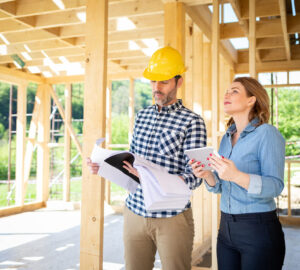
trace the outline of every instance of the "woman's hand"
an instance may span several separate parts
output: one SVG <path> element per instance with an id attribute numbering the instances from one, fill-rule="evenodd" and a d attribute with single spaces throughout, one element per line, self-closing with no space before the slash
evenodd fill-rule
<path id="1" fill-rule="evenodd" d="M 97 174 L 99 170 L 100 167 L 98 163 L 92 163 L 91 159 L 89 158 L 87 158 L 86 163 L 89 168 L 91 173 L 93 174 Z"/>
<path id="2" fill-rule="evenodd" d="M 130 173 L 134 175 L 139 178 L 140 178 L 140 177 L 137 170 L 133 167 L 132 166 L 128 161 L 124 161 L 122 162 L 126 165 L 123 165 L 123 169 L 124 168 Z"/>
<path id="3" fill-rule="evenodd" d="M 226 181 L 229 181 L 234 182 L 239 185 L 246 189 L 248 189 L 250 179 L 249 175 L 238 170 L 235 165 L 233 161 L 227 159 L 222 156 L 222 158 L 220 158 L 214 155 L 210 156 L 211 166 L 214 170 L 216 170 L 220 178 Z"/>
<path id="4" fill-rule="evenodd" d="M 198 178 L 204 178 L 209 185 L 211 186 L 215 186 L 216 182 L 215 180 L 212 172 L 208 170 L 203 170 L 205 165 L 200 162 L 194 160 L 190 160 L 189 163 L 191 165 L 193 172 L 194 175 Z"/>

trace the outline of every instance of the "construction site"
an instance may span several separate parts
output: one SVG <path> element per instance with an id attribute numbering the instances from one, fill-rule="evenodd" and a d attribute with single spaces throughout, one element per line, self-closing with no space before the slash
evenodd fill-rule
<path id="1" fill-rule="evenodd" d="M 271 123 L 281 132 L 286 142 L 284 189 L 280 196 L 276 198 L 277 212 L 285 234 L 286 252 L 283 270 L 293 270 L 299 268 L 300 240 L 300 116 L 300 1 L 296 0 L 70 0 L 0 0 L 0 218 L 0 269 L 37 270 L 91 270 L 125 270 L 123 239 L 123 210 L 127 192 L 109 181 L 91 173 L 86 163 L 98 138 L 106 138 L 102 146 L 108 149 L 128 150 L 133 132 L 135 116 L 140 109 L 153 104 L 150 82 L 143 78 L 143 73 L 153 52 L 165 46 L 170 46 L 180 51 L 187 69 L 178 95 L 185 107 L 204 117 L 207 132 L 207 145 L 218 149 L 222 137 L 225 133 L 228 116 L 224 113 L 223 98 L 227 88 L 236 77 L 249 76 L 257 79 L 267 91 L 271 102 Z M 216 250 L 217 237 L 220 220 L 220 195 L 208 192 L 203 184 L 193 191 L 191 199 L 195 230 L 192 258 L 192 270 L 218 269 Z M 162 269 L 160 258 L 156 253 L 155 269 Z"/>

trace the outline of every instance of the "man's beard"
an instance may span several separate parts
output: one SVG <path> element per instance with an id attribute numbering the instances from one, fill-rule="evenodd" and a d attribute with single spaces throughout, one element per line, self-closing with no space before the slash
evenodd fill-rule
<path id="1" fill-rule="evenodd" d="M 166 95 L 159 91 L 155 91 L 153 94 L 154 100 L 155 98 L 155 103 L 160 106 L 163 106 L 173 100 L 176 95 L 176 91 L 178 89 L 174 88 L 168 95 Z M 155 94 L 160 94 L 164 96 L 164 98 L 162 99 L 160 98 L 156 98 Z M 175 94 L 172 93 L 174 93 L 175 91 Z"/>

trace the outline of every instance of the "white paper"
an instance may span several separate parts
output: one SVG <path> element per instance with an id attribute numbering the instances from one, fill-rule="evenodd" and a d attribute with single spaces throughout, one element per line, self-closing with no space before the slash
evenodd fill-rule
<path id="1" fill-rule="evenodd" d="M 191 192 L 188 187 L 180 177 L 176 175 L 169 174 L 166 169 L 137 155 L 134 155 L 135 159 L 133 166 L 139 171 L 141 186 L 143 191 L 145 206 L 147 211 L 158 211 L 183 209 L 189 201 L 191 194 Z M 139 184 L 129 176 L 124 173 L 120 170 L 109 164 L 104 160 L 117 154 L 126 152 L 128 151 L 117 151 L 104 149 L 99 146 L 100 141 L 96 143 L 91 154 L 91 159 L 93 163 L 98 163 L 100 167 L 97 174 L 111 181 L 124 188 L 130 192 L 134 192 Z"/>

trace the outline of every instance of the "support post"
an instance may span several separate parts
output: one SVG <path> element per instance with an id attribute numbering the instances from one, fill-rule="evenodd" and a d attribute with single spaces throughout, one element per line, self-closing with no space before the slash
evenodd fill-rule
<path id="1" fill-rule="evenodd" d="M 37 200 L 45 202 L 48 200 L 49 192 L 50 165 L 49 160 L 49 148 L 48 144 L 50 140 L 50 100 L 51 102 L 50 95 L 50 85 L 42 85 L 42 91 L 40 108 L 40 112 L 38 116 L 38 125 L 37 148 Z"/>
<path id="2" fill-rule="evenodd" d="M 171 1 L 173 2 L 168 2 L 164 4 L 164 40 L 165 46 L 170 46 L 178 50 L 181 54 L 184 62 L 185 56 L 185 12 L 184 3 L 175 1 Z M 185 105 L 185 98 L 184 83 L 179 90 L 177 97 L 182 99 Z"/>
<path id="3" fill-rule="evenodd" d="M 90 269 L 99 270 L 103 269 L 103 235 L 104 213 L 104 199 L 105 181 L 97 176 L 91 174 L 85 162 L 86 158 L 90 156 L 94 144 L 96 139 L 105 137 L 106 115 L 106 108 L 107 50 L 108 16 L 108 0 L 87 0 L 86 11 L 86 54 L 84 104 L 83 153 L 82 199 L 81 212 L 80 258 L 80 269 Z"/>
<path id="4" fill-rule="evenodd" d="M 106 148 L 109 148 L 109 145 L 111 145 L 111 138 L 112 140 L 111 134 L 112 114 L 112 101 L 111 97 L 112 85 L 112 81 L 109 81 L 107 85 L 107 93 L 106 97 L 107 103 L 106 101 L 107 106 L 106 111 L 106 144 L 105 142 Z M 111 203 L 111 183 L 110 181 L 106 179 L 105 182 L 105 199 L 108 205 L 109 204 Z"/>
<path id="5" fill-rule="evenodd" d="M 218 95 L 219 91 L 218 92 L 219 84 L 219 58 L 220 52 L 219 48 L 220 38 L 219 12 L 220 2 L 219 0 L 213 0 L 213 8 L 212 31 L 212 146 L 216 149 L 218 149 L 218 138 L 217 133 L 218 135 L 219 117 L 219 105 L 218 103 L 219 99 Z M 218 226 L 218 200 L 217 195 L 214 194 L 212 198 L 212 269 L 215 270 L 217 269 L 217 264 L 216 249 Z"/>
<path id="6" fill-rule="evenodd" d="M 16 195 L 15 199 L 16 201 L 16 205 L 20 206 L 24 205 L 25 196 L 26 192 L 24 184 L 24 164 L 25 156 L 26 134 L 26 127 L 27 95 L 27 85 L 23 84 L 18 85 L 17 96 L 17 116 L 16 139 Z"/>
<path id="7" fill-rule="evenodd" d="M 67 84 L 65 87 L 65 120 L 64 141 L 64 169 L 63 190 L 63 200 L 67 202 L 68 201 L 70 201 L 70 179 L 71 177 L 70 172 L 71 150 L 71 140 L 70 133 L 67 127 L 67 125 L 72 125 L 72 84 Z"/>
<path id="8" fill-rule="evenodd" d="M 255 78 L 257 77 L 256 68 L 256 24 L 255 5 L 256 0 L 249 0 L 249 72 L 251 77 Z"/>

